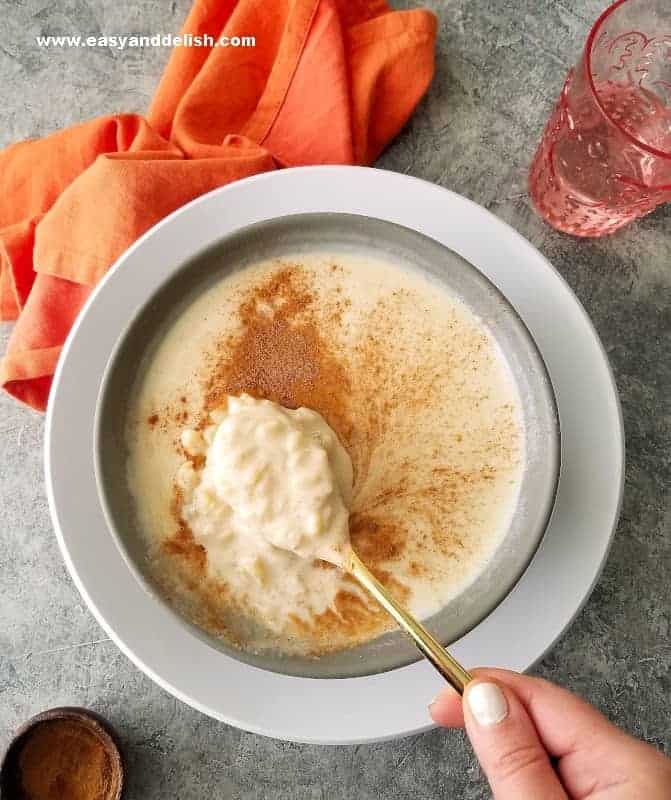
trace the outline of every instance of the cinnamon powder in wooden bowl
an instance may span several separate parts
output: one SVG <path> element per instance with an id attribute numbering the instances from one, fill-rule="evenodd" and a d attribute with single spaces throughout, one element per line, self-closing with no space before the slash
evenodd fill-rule
<path id="1" fill-rule="evenodd" d="M 68 708 L 56 708 L 38 715 L 30 720 L 18 731 L 4 757 L 0 771 L 0 800 L 120 800 L 123 791 L 124 771 L 121 755 L 113 733 L 101 718 L 84 709 Z"/>

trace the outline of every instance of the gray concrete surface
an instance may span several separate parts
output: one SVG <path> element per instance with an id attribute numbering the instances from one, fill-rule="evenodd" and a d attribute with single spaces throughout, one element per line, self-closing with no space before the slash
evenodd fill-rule
<path id="1" fill-rule="evenodd" d="M 379 165 L 438 182 L 486 206 L 529 238 L 562 272 L 591 314 L 611 358 L 622 399 L 628 438 L 628 465 L 624 508 L 614 547 L 601 581 L 576 623 L 539 666 L 538 672 L 583 694 L 629 731 L 670 750 L 671 678 L 669 567 L 671 551 L 671 360 L 671 209 L 665 208 L 608 240 L 584 242 L 558 235 L 532 213 L 524 186 L 527 166 L 551 106 L 589 27 L 606 0 L 429 0 L 440 19 L 437 74 L 432 89 L 410 125 L 382 158 Z M 41 709 L 58 704 L 81 704 L 101 711 L 121 729 L 127 750 L 130 800 L 224 798 L 308 800 L 347 798 L 484 798 L 490 795 L 463 735 L 439 731 L 387 744 L 339 748 L 292 745 L 246 734 L 213 721 L 174 700 L 133 667 L 101 631 L 85 607 L 63 567 L 48 515 L 41 466 L 42 417 L 0 396 L 0 746 L 22 720 Z M 0 147 L 103 112 L 145 109 L 168 53 L 164 50 L 38 50 L 33 37 L 39 33 L 151 33 L 177 30 L 190 1 L 128 0 L 0 0 Z"/>

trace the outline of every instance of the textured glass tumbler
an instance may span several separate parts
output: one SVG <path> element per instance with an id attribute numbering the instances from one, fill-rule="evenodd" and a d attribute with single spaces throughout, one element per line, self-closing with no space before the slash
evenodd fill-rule
<path id="1" fill-rule="evenodd" d="M 590 32 L 581 61 L 569 74 L 556 107 L 548 122 L 532 164 L 529 179 L 530 196 L 539 213 L 555 228 L 574 235 L 595 237 L 610 233 L 671 199 L 671 0 L 618 0 L 603 13 Z"/>

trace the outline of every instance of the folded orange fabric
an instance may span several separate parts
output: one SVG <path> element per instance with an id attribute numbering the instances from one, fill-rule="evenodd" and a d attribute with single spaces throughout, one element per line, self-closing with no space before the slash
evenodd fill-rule
<path id="1" fill-rule="evenodd" d="M 197 36 L 256 36 L 256 47 L 175 48 L 146 118 L 125 114 L 91 120 L 40 140 L 19 143 L 0 153 L 0 317 L 17 321 L 0 367 L 0 384 L 14 396 L 37 409 L 44 409 L 62 344 L 90 290 L 125 249 L 157 221 L 199 195 L 240 178 L 281 167 L 314 164 L 365 164 L 374 160 L 405 123 L 432 80 L 436 20 L 427 10 L 391 12 L 384 0 L 196 0 L 182 31 Z"/>

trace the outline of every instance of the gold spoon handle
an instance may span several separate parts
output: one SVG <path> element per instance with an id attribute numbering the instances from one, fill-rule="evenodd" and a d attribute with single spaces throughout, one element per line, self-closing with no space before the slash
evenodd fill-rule
<path id="1" fill-rule="evenodd" d="M 353 550 L 348 557 L 347 569 L 357 580 L 396 621 L 403 630 L 411 636 L 418 648 L 436 669 L 452 686 L 455 690 L 462 694 L 467 683 L 473 678 L 422 625 L 399 604 L 369 570 Z"/>

